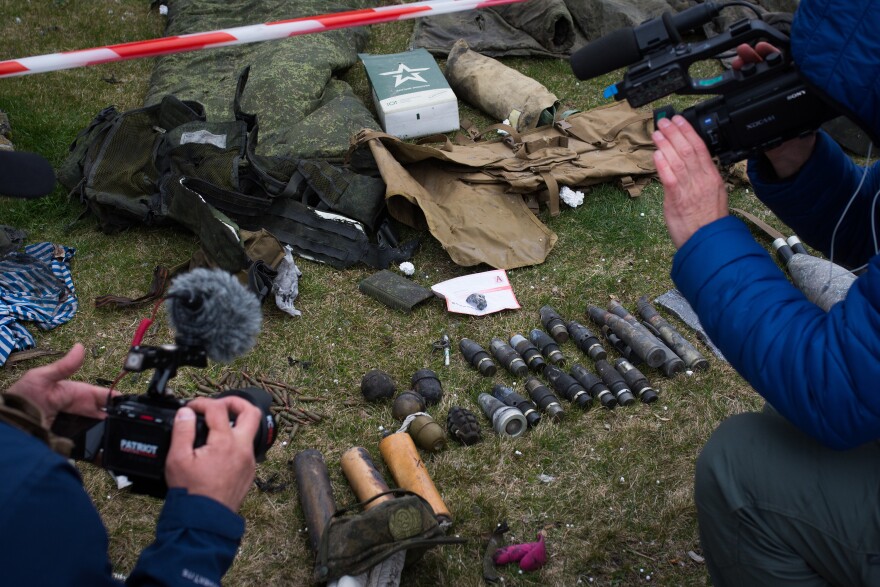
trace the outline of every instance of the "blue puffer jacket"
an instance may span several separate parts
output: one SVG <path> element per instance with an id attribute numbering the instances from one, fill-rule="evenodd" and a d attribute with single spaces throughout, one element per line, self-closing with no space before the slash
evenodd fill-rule
<path id="1" fill-rule="evenodd" d="M 806 432 L 832 448 L 846 449 L 880 438 L 880 255 L 876 254 L 871 224 L 874 196 L 880 186 L 880 168 L 876 165 L 866 171 L 851 161 L 827 135 L 820 133 L 812 158 L 795 177 L 777 183 L 760 176 L 755 160 L 750 162 L 750 176 L 758 196 L 807 243 L 829 254 L 832 231 L 855 193 L 859 191 L 838 230 L 834 248 L 835 260 L 855 266 L 867 263 L 867 271 L 856 280 L 845 299 L 824 313 L 791 284 L 764 248 L 756 243 L 744 223 L 729 216 L 701 228 L 674 256 L 672 278 L 694 308 L 709 335 L 742 376 L 785 417 Z M 855 116 L 866 130 L 880 137 L 880 11 L 871 0 L 801 0 L 792 28 L 792 55 L 804 75 Z"/>
<path id="2" fill-rule="evenodd" d="M 83 488 L 78 472 L 67 460 L 52 452 L 39 440 L 0 421 L 0 570 L 0 584 L 7 586 L 51 585 L 58 586 L 124 587 L 113 578 L 108 552 L 108 537 L 97 511 Z M 234 559 L 244 531 L 244 520 L 227 507 L 207 497 L 189 494 L 183 489 L 171 489 L 165 501 L 156 528 L 156 540 L 142 552 L 138 561 L 125 583 L 128 587 L 145 586 L 217 587 Z"/>

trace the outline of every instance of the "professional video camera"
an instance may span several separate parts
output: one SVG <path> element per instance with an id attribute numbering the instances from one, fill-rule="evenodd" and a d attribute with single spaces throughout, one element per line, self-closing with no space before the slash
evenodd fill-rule
<path id="1" fill-rule="evenodd" d="M 575 76 L 584 81 L 629 65 L 622 82 L 607 88 L 605 95 L 619 100 L 626 99 L 632 107 L 639 107 L 669 95 L 717 95 L 681 112 L 703 139 L 711 152 L 725 165 L 738 161 L 790 139 L 813 132 L 823 123 L 839 115 L 800 75 L 788 51 L 789 39 L 786 34 L 759 19 L 745 19 L 735 22 L 724 32 L 714 37 L 696 42 L 683 42 L 682 35 L 709 22 L 728 6 L 749 4 L 734 2 L 706 2 L 676 13 L 667 12 L 634 28 L 628 27 L 617 30 L 587 45 L 571 56 L 570 62 Z M 780 50 L 759 63 L 747 64 L 738 70 L 731 69 L 711 78 L 693 79 L 689 73 L 690 66 L 699 61 L 716 57 L 744 43 L 751 44 L 761 40 L 767 41 Z M 676 114 L 671 106 L 654 110 L 654 120 Z"/>
<path id="2" fill-rule="evenodd" d="M 181 366 L 206 367 L 208 357 L 225 363 L 253 347 L 261 322 L 259 301 L 230 274 L 217 270 L 197 269 L 175 279 L 168 291 L 166 305 L 169 321 L 175 332 L 175 343 L 158 346 L 141 345 L 138 340 L 130 349 L 123 367 L 126 372 L 154 371 L 146 393 L 141 395 L 125 395 L 108 398 L 107 419 L 100 421 L 90 420 L 84 430 L 82 421 L 63 416 L 52 431 L 74 439 L 74 458 L 98 463 L 116 476 L 127 476 L 133 491 L 161 497 L 167 492 L 164 471 L 175 413 L 189 401 L 175 397 L 167 384 Z M 254 452 L 257 462 L 262 461 L 275 439 L 275 422 L 270 410 L 272 399 L 267 391 L 253 387 L 222 392 L 214 397 L 238 395 L 260 408 L 262 415 L 260 426 L 254 438 Z M 209 431 L 202 415 L 198 413 L 194 447 L 205 445 Z M 233 426 L 236 419 L 233 415 L 229 421 Z"/>

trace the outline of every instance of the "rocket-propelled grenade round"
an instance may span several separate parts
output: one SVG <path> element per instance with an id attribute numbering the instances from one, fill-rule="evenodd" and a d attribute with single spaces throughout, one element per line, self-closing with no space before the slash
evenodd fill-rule
<path id="1" fill-rule="evenodd" d="M 709 366 L 708 360 L 667 321 L 662 317 L 650 303 L 647 298 L 643 296 L 637 301 L 637 310 L 643 319 L 653 327 L 663 341 L 682 359 L 689 369 L 698 370 L 706 370 Z"/>
<path id="2" fill-rule="evenodd" d="M 659 367 L 666 361 L 666 354 L 663 348 L 658 345 L 650 338 L 637 331 L 633 326 L 618 316 L 597 306 L 589 305 L 586 310 L 592 321 L 599 325 L 606 325 L 653 369 Z"/>
<path id="3" fill-rule="evenodd" d="M 525 381 L 524 385 L 531 398 L 553 421 L 557 422 L 563 419 L 564 415 L 564 410 L 557 397 L 553 394 L 551 390 L 535 377 L 530 377 Z"/>
<path id="4" fill-rule="evenodd" d="M 601 359 L 606 359 L 607 353 L 596 336 L 585 326 L 574 320 L 570 320 L 567 324 L 567 328 L 571 338 L 579 349 L 589 356 L 592 360 Z"/>
<path id="5" fill-rule="evenodd" d="M 598 360 L 596 363 L 596 368 L 600 376 L 614 395 L 618 404 L 625 406 L 635 402 L 635 398 L 628 386 L 627 382 L 620 373 L 605 360 Z"/>
<path id="6" fill-rule="evenodd" d="M 497 368 L 488 352 L 484 349 L 476 342 L 467 338 L 462 338 L 459 343 L 459 347 L 465 359 L 480 372 L 483 377 L 490 377 L 496 374 Z"/>
<path id="7" fill-rule="evenodd" d="M 614 361 L 614 366 L 618 372 L 622 375 L 626 383 L 634 394 L 644 403 L 652 403 L 658 399 L 658 393 L 649 383 L 646 376 L 628 361 L 622 357 Z"/>
<path id="8" fill-rule="evenodd" d="M 526 418 L 528 424 L 531 428 L 541 422 L 541 415 L 535 403 L 519 394 L 510 388 L 499 384 L 493 385 L 492 395 L 505 404 L 516 408 L 520 410 Z"/>
<path id="9" fill-rule="evenodd" d="M 608 310 L 624 320 L 636 330 L 664 350 L 665 358 L 660 368 L 665 376 L 670 377 L 685 370 L 686 366 L 682 358 L 666 345 L 662 339 L 656 335 L 654 331 L 648 328 L 643 324 L 625 308 L 618 302 L 611 300 L 608 305 Z"/>
<path id="10" fill-rule="evenodd" d="M 578 406 L 584 409 L 589 409 L 592 405 L 592 397 L 586 389 L 573 377 L 554 365 L 548 365 L 545 369 L 544 374 L 555 390 L 568 400 Z"/>
<path id="11" fill-rule="evenodd" d="M 602 379 L 597 375 L 592 373 L 582 366 L 575 364 L 570 368 L 570 373 L 588 392 L 595 400 L 599 401 L 602 406 L 609 409 L 613 409 L 617 404 L 617 399 Z"/>
<path id="12" fill-rule="evenodd" d="M 539 314 L 541 322 L 545 329 L 553 338 L 556 342 L 561 344 L 565 342 L 569 339 L 569 333 L 566 327 L 566 324 L 556 310 L 549 305 L 545 305 L 539 309 Z"/>
<path id="13" fill-rule="evenodd" d="M 543 356 L 536 346 L 531 341 L 519 334 L 514 334 L 510 339 L 510 344 L 521 356 L 531 370 L 536 373 L 540 373 L 544 370 L 546 363 Z"/>
<path id="14" fill-rule="evenodd" d="M 515 438 L 523 435 L 526 431 L 528 424 L 524 414 L 518 408 L 506 405 L 495 397 L 486 393 L 480 393 L 477 399 L 478 403 L 486 416 L 491 420 L 493 429 L 500 435 L 506 437 Z"/>
<path id="15" fill-rule="evenodd" d="M 558 345 L 552 337 L 541 329 L 532 329 L 529 338 L 534 345 L 540 350 L 542 354 L 552 365 L 563 366 L 566 360 Z"/>
<path id="16" fill-rule="evenodd" d="M 529 369 L 527 364 L 515 349 L 509 344 L 503 340 L 497 337 L 490 340 L 490 349 L 494 357 L 512 374 L 517 377 L 523 377 L 528 375 Z"/>
<path id="17" fill-rule="evenodd" d="M 623 341 L 612 331 L 608 325 L 601 325 L 601 332 L 606 341 L 625 358 L 636 365 L 640 365 L 644 363 L 644 360 L 635 353 L 632 348 Z M 607 356 L 602 358 L 607 358 Z M 598 358 L 594 360 L 599 360 Z"/>

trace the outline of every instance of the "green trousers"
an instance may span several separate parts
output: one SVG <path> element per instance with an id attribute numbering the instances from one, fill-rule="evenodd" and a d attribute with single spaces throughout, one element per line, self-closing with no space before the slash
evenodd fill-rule
<path id="1" fill-rule="evenodd" d="M 740 414 L 722 422 L 697 459 L 695 493 L 701 541 L 713 584 L 718 587 L 799 586 L 880 586 L 880 444 L 875 442 L 847 451 L 833 451 L 805 435 L 770 408 L 761 413 Z"/>

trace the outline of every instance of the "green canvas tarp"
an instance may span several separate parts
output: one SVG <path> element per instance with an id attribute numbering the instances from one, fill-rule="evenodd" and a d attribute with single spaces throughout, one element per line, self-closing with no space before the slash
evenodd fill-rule
<path id="1" fill-rule="evenodd" d="M 530 0 L 526 2 L 472 11 L 432 16 L 417 20 L 411 44 L 415 48 L 424 48 L 436 55 L 445 56 L 458 39 L 464 39 L 472 50 L 487 56 L 498 57 L 507 56 L 566 57 L 589 42 L 623 27 L 633 27 L 666 11 L 678 12 L 699 3 L 695 0 Z M 747 7 L 735 5 L 725 9 L 717 19 L 705 27 L 705 34 L 712 35 L 724 30 L 732 21 L 755 16 L 755 12 Z M 775 12 L 793 12 L 797 5 L 797 0 L 758 0 L 751 2 L 760 13 Z"/>

